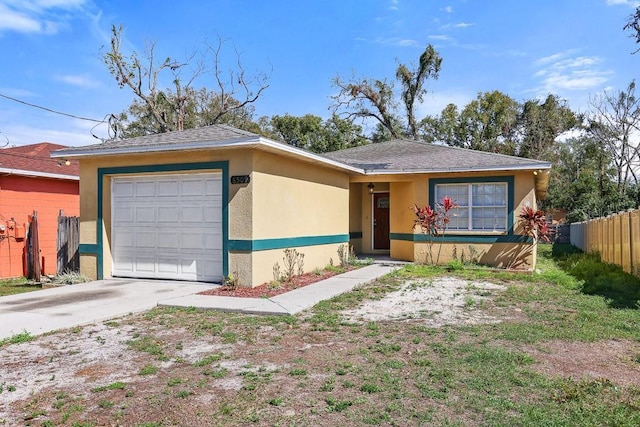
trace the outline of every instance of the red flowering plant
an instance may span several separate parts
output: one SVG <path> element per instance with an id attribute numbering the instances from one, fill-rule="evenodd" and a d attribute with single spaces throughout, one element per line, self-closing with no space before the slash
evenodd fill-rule
<path id="1" fill-rule="evenodd" d="M 446 232 L 450 219 L 450 211 L 458 206 L 450 197 L 444 197 L 434 210 L 429 204 L 424 207 L 419 207 L 416 203 L 412 209 L 417 217 L 414 220 L 414 229 L 420 226 L 420 231 L 428 236 L 427 238 L 429 262 L 434 265 L 433 248 L 433 237 L 443 236 Z M 442 240 L 440 240 L 440 244 L 435 262 L 436 265 L 439 261 L 442 247 Z"/>
<path id="2" fill-rule="evenodd" d="M 534 242 L 541 240 L 548 243 L 550 242 L 549 233 L 550 231 L 544 213 L 540 210 L 535 210 L 527 205 L 518 216 L 525 235 L 534 239 Z"/>

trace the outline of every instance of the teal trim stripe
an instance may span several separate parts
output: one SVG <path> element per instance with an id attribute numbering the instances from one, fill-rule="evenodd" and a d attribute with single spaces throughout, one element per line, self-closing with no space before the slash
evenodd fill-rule
<path id="1" fill-rule="evenodd" d="M 83 254 L 94 255 L 99 253 L 99 248 L 97 244 L 79 244 L 79 248 L 78 249 L 80 254 Z"/>
<path id="2" fill-rule="evenodd" d="M 509 243 L 520 243 L 533 244 L 533 239 L 527 236 L 511 234 L 493 235 L 462 235 L 450 234 L 445 236 L 433 237 L 431 241 L 435 243 Z M 399 233 L 390 233 L 390 239 L 399 241 L 424 242 L 429 242 L 429 236 L 425 234 Z"/>
<path id="3" fill-rule="evenodd" d="M 350 239 L 358 239 L 363 237 L 363 233 L 361 232 L 350 232 L 349 235 Z"/>
<path id="4" fill-rule="evenodd" d="M 335 235 L 313 236 L 282 238 L 267 239 L 245 240 L 229 240 L 228 245 L 229 251 L 249 252 L 254 251 L 259 251 L 290 248 L 297 247 L 313 246 L 340 243 L 348 243 L 349 239 L 349 234 L 339 234 Z"/>
<path id="5" fill-rule="evenodd" d="M 429 206 L 435 206 L 435 186 L 438 184 L 463 184 L 486 183 L 507 183 L 507 211 L 508 215 L 507 222 L 507 235 L 514 235 L 514 201 L 515 197 L 514 180 L 514 176 L 486 176 L 488 177 L 450 178 L 435 178 L 429 179 Z"/>
<path id="6" fill-rule="evenodd" d="M 180 163 L 169 164 L 125 166 L 119 167 L 98 168 L 97 173 L 97 214 L 96 247 L 98 279 L 102 279 L 104 274 L 103 269 L 104 256 L 103 252 L 104 248 L 103 241 L 103 201 L 104 193 L 103 182 L 105 176 L 147 173 L 176 172 L 205 171 L 205 170 L 218 171 L 222 171 L 222 230 L 223 246 L 222 250 L 223 260 L 223 276 L 228 276 L 228 220 L 229 182 L 228 161 L 216 161 L 212 162 Z M 88 244 L 85 249 L 90 249 Z"/>

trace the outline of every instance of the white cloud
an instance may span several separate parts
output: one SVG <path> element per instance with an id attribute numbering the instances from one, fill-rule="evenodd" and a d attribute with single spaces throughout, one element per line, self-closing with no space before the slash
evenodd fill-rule
<path id="1" fill-rule="evenodd" d="M 451 37 L 450 37 L 446 35 L 429 35 L 428 38 L 432 40 L 443 41 L 448 41 L 452 40 Z"/>
<path id="2" fill-rule="evenodd" d="M 634 8 L 640 6 L 640 1 L 626 0 L 608 0 L 606 1 L 607 5 L 623 5 L 628 6 Z"/>
<path id="3" fill-rule="evenodd" d="M 452 6 L 447 6 L 441 9 L 441 10 L 447 13 L 453 13 L 454 11 Z"/>
<path id="4" fill-rule="evenodd" d="M 534 62 L 534 65 L 543 65 L 555 62 L 559 60 L 564 56 L 567 54 L 565 53 L 559 53 L 544 57 L 539 59 Z"/>
<path id="5" fill-rule="evenodd" d="M 386 38 L 378 37 L 374 42 L 378 44 L 395 46 L 404 47 L 416 47 L 420 45 L 416 40 L 410 39 L 403 39 L 398 37 Z"/>
<path id="6" fill-rule="evenodd" d="M 89 76 L 85 75 L 61 75 L 56 77 L 56 79 L 65 83 L 75 86 L 86 88 L 91 88 L 99 86 L 99 83 L 94 79 Z"/>
<path id="7" fill-rule="evenodd" d="M 25 15 L 12 10 L 8 8 L 4 4 L 0 3 L 0 31 L 4 30 L 8 30 L 26 33 L 39 32 L 41 31 L 41 26 L 40 22 Z"/>
<path id="8" fill-rule="evenodd" d="M 59 126 L 45 126 L 40 127 L 23 125 L 4 125 L 0 124 L 0 143 L 5 144 L 8 139 L 9 145 L 15 146 L 19 146 L 43 142 L 48 142 L 70 146 L 80 146 L 94 144 L 101 141 L 93 136 L 92 133 L 101 138 L 106 138 L 108 131 L 106 124 L 101 125 L 92 130 L 95 124 L 74 120 L 70 124 L 68 120 L 64 120 Z"/>
<path id="9" fill-rule="evenodd" d="M 68 11 L 72 9 L 80 9 L 86 0 L 39 0 L 30 2 L 10 0 L 0 0 L 0 32 L 7 31 L 13 31 L 23 33 L 56 34 L 68 18 L 68 16 L 63 16 L 58 14 L 59 10 Z"/>
<path id="10" fill-rule="evenodd" d="M 391 0 L 389 8 L 391 10 L 397 10 L 399 9 L 398 4 L 399 4 L 399 0 Z"/>
<path id="11" fill-rule="evenodd" d="M 568 57 L 573 52 L 563 52 L 541 58 L 534 62 L 534 66 L 540 68 L 534 73 L 534 77 L 540 80 L 540 85 L 535 91 L 542 94 L 555 93 L 561 93 L 565 91 L 584 90 L 592 89 L 600 86 L 607 82 L 614 73 L 613 71 L 600 68 L 603 59 L 597 56 L 584 56 Z"/>
<path id="12" fill-rule="evenodd" d="M 474 25 L 475 24 L 464 22 L 459 22 L 461 23 L 454 24 L 454 28 L 466 28 Z"/>

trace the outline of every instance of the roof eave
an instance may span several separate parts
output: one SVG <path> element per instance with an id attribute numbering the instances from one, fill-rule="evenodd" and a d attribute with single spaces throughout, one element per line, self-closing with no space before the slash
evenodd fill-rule
<path id="1" fill-rule="evenodd" d="M 364 175 L 383 175 L 406 174 L 428 174 L 454 172 L 458 173 L 471 172 L 500 172 L 509 171 L 546 170 L 551 169 L 551 164 L 547 163 L 541 163 L 541 164 L 501 166 L 489 167 L 465 168 L 449 168 L 427 169 L 408 169 L 386 170 L 382 170 L 364 169 Z"/>
<path id="2" fill-rule="evenodd" d="M 78 148 L 58 150 L 51 153 L 51 158 L 77 158 L 127 154 L 134 154 L 154 153 L 170 151 L 208 149 L 237 148 L 241 147 L 252 148 L 267 148 L 274 151 L 287 153 L 295 157 L 299 157 L 326 165 L 338 169 L 351 172 L 364 174 L 364 170 L 338 161 L 332 160 L 320 155 L 313 153 L 282 143 L 277 142 L 263 137 L 253 137 L 248 138 L 218 141 L 202 141 L 190 143 L 183 143 L 172 145 L 135 146 L 129 147 L 122 147 L 111 149 L 86 149 Z"/>
<path id="3" fill-rule="evenodd" d="M 88 149 L 76 148 L 57 150 L 51 153 L 51 158 L 72 158 L 89 157 L 141 153 L 151 153 L 167 151 L 180 151 L 186 149 L 223 148 L 238 145 L 243 145 L 257 142 L 260 138 L 248 138 L 217 141 L 200 141 L 188 143 L 182 143 L 171 145 L 162 144 L 158 145 L 142 146 L 128 146 L 115 148 L 111 149 L 107 148 L 101 149 Z"/>
<path id="4" fill-rule="evenodd" d="M 57 179 L 79 181 L 79 176 L 73 175 L 58 174 L 45 172 L 31 171 L 22 170 L 16 169 L 4 168 L 0 168 L 0 175 L 14 175 L 30 177 L 37 177 L 44 178 Z"/>

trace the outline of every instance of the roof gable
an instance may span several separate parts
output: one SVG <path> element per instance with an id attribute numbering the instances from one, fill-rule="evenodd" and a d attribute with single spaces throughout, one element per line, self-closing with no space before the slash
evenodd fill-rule
<path id="1" fill-rule="evenodd" d="M 51 158 L 51 152 L 62 149 L 66 146 L 45 142 L 34 144 L 0 149 L 0 170 L 4 173 L 9 173 L 28 176 L 37 176 L 67 179 L 77 179 L 79 175 L 79 165 L 77 161 L 70 161 L 68 166 L 65 161 L 59 161 Z"/>
<path id="2" fill-rule="evenodd" d="M 517 157 L 421 142 L 397 139 L 390 141 L 372 144 L 326 153 L 326 157 L 363 170 L 367 174 L 424 173 L 526 169 L 547 169 L 552 166 L 546 162 Z"/>
<path id="3" fill-rule="evenodd" d="M 242 141 L 256 141 L 260 139 L 260 135 L 225 125 L 216 124 L 197 128 L 149 135 L 119 140 L 108 140 L 104 142 L 81 147 L 64 149 L 60 154 L 74 155 L 79 153 L 86 154 L 94 153 L 99 154 L 119 153 L 124 151 L 131 152 L 178 150 L 192 147 L 205 146 L 215 143 L 219 145 Z"/>

